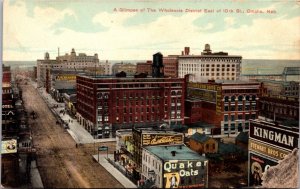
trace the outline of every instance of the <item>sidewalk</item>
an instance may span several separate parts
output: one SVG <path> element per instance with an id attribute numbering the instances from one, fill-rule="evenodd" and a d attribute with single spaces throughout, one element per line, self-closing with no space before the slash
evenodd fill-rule
<path id="1" fill-rule="evenodd" d="M 105 154 L 99 154 L 99 162 L 98 159 L 98 153 L 97 155 L 93 155 L 93 157 L 95 160 L 97 162 L 102 166 L 113 176 L 126 188 L 136 188 L 138 187 L 134 184 L 124 175 L 110 163 L 108 161 L 106 158 L 108 156 Z M 113 154 L 108 154 L 109 159 L 113 159 Z"/>
<path id="2" fill-rule="evenodd" d="M 44 188 L 41 178 L 39 171 L 36 164 L 36 161 L 32 161 L 31 164 L 31 184 L 32 188 Z"/>
<path id="3" fill-rule="evenodd" d="M 37 89 L 37 90 L 41 96 L 47 104 L 49 108 L 57 118 L 58 120 L 60 119 L 66 123 L 68 124 L 69 128 L 65 130 L 67 130 L 67 131 L 72 137 L 76 143 L 88 144 L 88 143 L 109 142 L 113 142 L 117 140 L 115 138 L 95 139 L 94 139 L 92 135 L 79 124 L 76 119 L 73 119 L 70 115 L 66 113 L 64 114 L 60 113 L 61 110 L 65 110 L 65 104 L 56 102 L 45 90 L 45 88 L 37 88 L 37 83 L 33 82 L 30 83 Z M 53 106 L 57 105 L 58 107 L 56 108 Z"/>

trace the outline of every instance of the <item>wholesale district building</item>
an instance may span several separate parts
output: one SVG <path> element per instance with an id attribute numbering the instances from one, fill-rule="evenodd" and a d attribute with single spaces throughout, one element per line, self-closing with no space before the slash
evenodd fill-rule
<path id="1" fill-rule="evenodd" d="M 226 81 L 222 82 L 196 83 L 189 82 L 187 90 L 187 98 L 185 101 L 185 124 L 188 125 L 194 124 L 198 122 L 203 122 L 214 125 L 210 132 L 213 135 L 237 135 L 239 131 L 249 131 L 249 119 L 256 119 L 258 116 L 258 110 L 257 105 L 260 93 L 260 83 L 256 82 L 236 81 Z"/>
<path id="2" fill-rule="evenodd" d="M 278 161 L 282 160 L 287 155 L 293 151 L 293 149 L 298 148 L 299 130 L 299 126 L 287 126 L 281 125 L 277 123 L 267 122 L 258 118 L 257 120 L 250 120 L 249 143 L 248 175 L 248 179 L 249 186 L 257 186 L 261 185 L 262 179 L 261 181 L 262 175 L 270 166 L 274 166 L 278 164 Z"/>
<path id="3" fill-rule="evenodd" d="M 261 80 L 263 87 L 263 92 L 259 101 L 259 110 L 260 110 L 259 114 L 264 117 L 275 120 L 281 122 L 290 120 L 290 121 L 294 120 L 294 121 L 298 120 L 299 116 L 299 82 L 289 81 L 290 82 L 284 81 Z"/>
<path id="4" fill-rule="evenodd" d="M 151 130 L 143 129 L 133 129 L 132 133 L 133 139 L 132 137 L 133 145 L 133 159 L 136 164 L 140 167 L 141 167 L 142 161 L 142 148 L 148 146 L 162 145 L 177 144 L 183 144 L 184 140 L 184 137 L 182 133 L 180 133 L 172 131 L 160 130 L 162 131 L 156 130 L 149 129 Z"/>
<path id="5" fill-rule="evenodd" d="M 240 76 L 240 65 L 242 60 L 242 56 L 229 55 L 225 52 L 212 53 L 211 49 L 209 44 L 206 44 L 204 49 L 201 55 L 182 55 L 178 57 L 178 74 L 179 78 L 184 78 L 186 74 L 190 74 L 190 80 L 196 82 L 196 81 L 205 82 L 209 80 L 239 80 Z"/>
<path id="6" fill-rule="evenodd" d="M 142 62 L 138 62 L 136 65 L 136 72 L 139 73 L 147 73 L 147 75 L 151 75 L 152 73 L 152 61 L 148 60 L 149 61 L 144 62 L 146 63 Z"/>
<path id="7" fill-rule="evenodd" d="M 52 69 L 73 70 L 73 71 L 91 68 L 95 69 L 100 68 L 102 69 L 101 73 L 107 75 L 111 74 L 111 65 L 107 61 L 104 63 L 99 63 L 99 61 L 98 54 L 94 54 L 94 56 L 89 56 L 84 53 L 79 53 L 78 56 L 73 48 L 70 54 L 68 54 L 68 53 L 62 56 L 57 55 L 56 59 L 50 59 L 50 56 L 48 52 L 45 55 L 44 59 L 41 59 L 37 60 L 37 83 L 39 87 L 45 87 L 46 89 L 46 76 L 48 72 L 47 69 Z"/>
<path id="8" fill-rule="evenodd" d="M 122 71 L 126 73 L 128 75 L 133 75 L 137 72 L 136 67 L 136 65 L 131 63 L 126 63 L 120 62 L 122 63 L 115 63 L 112 67 L 112 74 L 114 75 Z"/>
<path id="9" fill-rule="evenodd" d="M 144 147 L 142 153 L 142 179 L 147 180 L 154 180 L 154 185 L 158 188 L 204 188 L 208 186 L 208 161 L 205 157 L 201 156 L 184 145 L 180 144 L 180 145 L 151 146 Z"/>
<path id="10" fill-rule="evenodd" d="M 2 65 L 3 74 L 2 77 L 2 136 L 7 136 L 5 135 L 11 136 L 15 134 L 18 132 L 18 128 L 16 124 L 16 117 L 15 104 L 13 96 L 11 72 L 10 68 L 11 67 Z"/>
<path id="11" fill-rule="evenodd" d="M 121 129 L 131 128 L 134 126 L 143 127 L 165 122 L 173 124 L 183 124 L 184 120 L 184 101 L 185 81 L 184 79 L 166 78 L 135 78 L 131 77 L 123 78 L 112 78 L 96 76 L 77 76 L 76 82 L 77 84 L 77 117 L 81 125 L 95 137 L 102 138 L 103 128 L 114 135 L 116 130 Z"/>

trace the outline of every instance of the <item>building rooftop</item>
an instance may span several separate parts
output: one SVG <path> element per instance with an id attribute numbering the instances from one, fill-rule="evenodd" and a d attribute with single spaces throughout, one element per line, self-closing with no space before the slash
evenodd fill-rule
<path id="1" fill-rule="evenodd" d="M 243 152 L 243 149 L 239 146 L 237 146 L 233 144 L 227 143 L 229 144 L 225 143 L 219 142 L 218 147 L 218 153 L 220 154 L 227 155 L 225 154 L 239 153 Z"/>
<path id="2" fill-rule="evenodd" d="M 247 144 L 248 142 L 249 136 L 248 132 L 241 132 L 237 135 L 236 140 L 237 141 Z"/>
<path id="3" fill-rule="evenodd" d="M 148 146 L 144 148 L 159 158 L 166 161 L 167 160 L 198 160 L 203 161 L 207 160 L 205 157 L 201 156 L 200 155 L 184 145 L 167 145 L 163 146 Z M 175 151 L 175 155 L 173 157 L 172 151 Z"/>
<path id="4" fill-rule="evenodd" d="M 210 137 L 204 134 L 202 134 L 197 132 L 193 134 L 190 138 L 200 143 L 203 143 L 210 139 Z"/>

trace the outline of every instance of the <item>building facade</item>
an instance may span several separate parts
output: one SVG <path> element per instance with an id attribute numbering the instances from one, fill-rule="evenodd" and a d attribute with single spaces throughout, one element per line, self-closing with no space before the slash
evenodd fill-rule
<path id="1" fill-rule="evenodd" d="M 126 63 L 120 62 L 122 63 L 116 63 L 112 65 L 112 74 L 114 75 L 122 71 L 124 72 L 128 75 L 133 75 L 137 72 L 136 67 L 136 65 L 131 63 Z"/>
<path id="2" fill-rule="evenodd" d="M 212 53 L 210 49 L 210 45 L 206 44 L 203 52 L 199 55 L 182 55 L 178 57 L 178 74 L 179 78 L 183 78 L 185 75 L 190 74 L 190 80 L 196 82 L 196 81 L 201 82 L 206 82 L 209 80 L 239 80 L 240 76 L 240 69 L 241 71 L 240 65 L 242 60 L 241 56 L 228 55 L 228 53 L 222 52 Z"/>
<path id="3" fill-rule="evenodd" d="M 163 145 L 174 144 L 183 144 L 184 140 L 184 137 L 182 133 L 174 132 L 175 131 L 157 130 L 153 130 L 137 129 L 133 129 L 133 143 L 134 147 L 133 154 L 133 159 L 139 167 L 141 166 L 142 162 L 142 147 L 149 146 Z"/>
<path id="4" fill-rule="evenodd" d="M 178 57 L 180 56 L 176 55 L 167 55 L 169 56 L 165 56 L 163 57 L 164 71 L 164 75 L 167 77 L 177 78 L 178 76 Z"/>
<path id="5" fill-rule="evenodd" d="M 144 63 L 145 62 L 140 62 L 136 64 L 136 72 L 139 73 L 148 73 L 146 74 L 151 75 L 152 71 L 152 61 L 147 61 Z"/>
<path id="6" fill-rule="evenodd" d="M 82 69 L 91 68 L 99 68 L 100 66 L 98 57 L 98 53 L 93 56 L 89 56 L 84 53 L 79 53 L 78 56 L 73 48 L 70 54 L 68 54 L 68 53 L 62 56 L 57 56 L 56 59 L 50 59 L 50 56 L 48 52 L 45 53 L 45 55 L 44 59 L 41 59 L 37 60 L 37 81 L 38 87 L 45 87 L 46 89 L 47 85 L 46 80 L 48 76 L 47 75 L 50 69 L 55 69 L 72 70 L 74 71 Z"/>
<path id="7" fill-rule="evenodd" d="M 186 123 L 192 124 L 201 121 L 212 124 L 216 127 L 212 129 L 212 135 L 237 135 L 239 131 L 249 131 L 249 120 L 258 118 L 258 108 L 257 106 L 260 94 L 261 85 L 257 82 L 231 81 L 226 81 L 224 82 L 196 83 L 188 83 L 187 95 L 186 106 L 190 108 L 185 110 Z M 192 99 L 197 101 L 197 103 L 193 103 Z"/>
<path id="8" fill-rule="evenodd" d="M 130 77 L 124 78 L 112 78 L 97 76 L 98 77 L 88 76 L 76 76 L 77 94 L 77 117 L 80 124 L 84 126 L 93 136 L 98 137 L 102 133 L 102 129 L 109 130 L 114 138 L 115 130 L 132 128 L 133 126 L 140 127 L 146 127 L 163 123 L 178 124 L 183 124 L 184 120 L 184 103 L 186 82 L 185 79 L 165 78 L 134 78 Z"/>
<path id="9" fill-rule="evenodd" d="M 157 188 L 203 188 L 208 187 L 208 161 L 205 157 L 201 156 L 184 145 L 165 145 L 163 146 L 148 146 L 143 148 L 142 155 L 142 179 L 147 180 L 154 181 L 153 185 Z"/>
<path id="10" fill-rule="evenodd" d="M 197 132 L 196 131 L 189 139 L 189 147 L 193 150 L 200 154 L 200 155 L 210 153 L 217 153 L 218 151 L 218 141 L 215 139 L 210 137 L 205 134 L 201 134 Z"/>

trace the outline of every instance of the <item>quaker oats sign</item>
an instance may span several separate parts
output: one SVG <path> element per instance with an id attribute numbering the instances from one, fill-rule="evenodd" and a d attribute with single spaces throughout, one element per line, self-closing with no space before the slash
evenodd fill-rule
<path id="1" fill-rule="evenodd" d="M 16 153 L 17 151 L 17 140 L 14 139 L 10 140 L 2 141 L 1 155 L 2 154 Z"/>
<path id="2" fill-rule="evenodd" d="M 192 161 L 187 160 L 183 161 L 184 160 L 169 160 L 171 161 L 166 161 L 164 164 L 164 187 L 167 188 L 192 188 L 190 187 L 202 188 L 206 186 L 207 182 L 207 174 L 206 176 L 208 161 L 200 161 L 190 160 Z"/>

